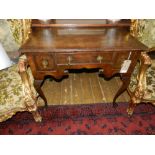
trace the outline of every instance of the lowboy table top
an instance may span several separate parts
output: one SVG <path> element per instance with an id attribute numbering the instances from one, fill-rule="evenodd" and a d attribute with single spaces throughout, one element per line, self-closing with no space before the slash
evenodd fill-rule
<path id="1" fill-rule="evenodd" d="M 21 51 L 25 53 L 28 52 L 40 52 L 38 51 L 44 52 L 48 51 L 49 53 L 49 50 L 53 52 L 61 52 L 67 51 L 65 52 L 74 51 L 87 51 L 91 52 L 96 51 L 130 51 L 128 50 L 137 51 L 142 51 L 140 52 L 147 50 L 147 47 L 145 46 L 132 36 L 129 33 L 125 28 L 33 28 L 31 33 L 30 38 L 22 47 L 20 50 Z"/>

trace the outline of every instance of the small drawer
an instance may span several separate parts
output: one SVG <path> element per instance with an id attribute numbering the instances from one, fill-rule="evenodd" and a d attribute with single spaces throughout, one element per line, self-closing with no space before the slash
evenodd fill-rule
<path id="1" fill-rule="evenodd" d="M 110 63 L 112 61 L 113 57 L 113 53 L 105 52 L 90 52 L 88 53 L 61 53 L 57 54 L 56 58 L 58 66 L 59 65 L 66 65 L 83 64 L 95 64 L 106 63 Z"/>
<path id="2" fill-rule="evenodd" d="M 54 59 L 53 55 L 49 54 L 45 55 L 36 55 L 32 58 L 34 58 L 35 65 L 38 70 L 53 70 L 55 66 Z"/>

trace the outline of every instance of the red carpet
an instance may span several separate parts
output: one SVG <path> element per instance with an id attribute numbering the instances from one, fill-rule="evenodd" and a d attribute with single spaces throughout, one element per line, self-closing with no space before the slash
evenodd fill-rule
<path id="1" fill-rule="evenodd" d="M 119 103 L 119 105 L 116 109 L 112 107 L 112 104 L 105 104 L 85 105 L 63 106 L 51 106 L 47 108 L 40 108 L 40 112 L 43 118 L 43 122 L 39 123 L 34 122 L 31 114 L 27 112 L 21 113 L 16 114 L 13 118 L 10 119 L 5 122 L 0 123 L 0 135 L 12 134 L 16 135 L 35 134 L 41 134 L 48 135 L 46 134 L 63 135 L 72 135 L 87 134 L 92 135 L 92 134 L 96 135 L 97 134 L 101 135 L 106 134 L 114 134 L 112 135 L 120 134 L 126 135 L 133 134 L 131 135 L 144 134 L 155 134 L 155 108 L 150 104 L 141 104 L 137 106 L 134 114 L 130 119 L 126 113 L 127 103 Z"/>

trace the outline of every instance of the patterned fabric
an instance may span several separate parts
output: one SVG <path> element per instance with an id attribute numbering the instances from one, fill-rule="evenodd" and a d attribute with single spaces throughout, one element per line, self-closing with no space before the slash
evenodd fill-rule
<path id="1" fill-rule="evenodd" d="M 16 51 L 18 51 L 21 46 L 22 45 L 26 42 L 30 35 L 31 31 L 31 19 L 0 19 L 0 41 L 7 52 L 12 55 L 12 53 L 14 53 L 13 57 L 15 58 Z M 17 59 L 17 56 L 16 57 Z"/>
<path id="2" fill-rule="evenodd" d="M 22 84 L 21 77 L 19 75 L 18 70 L 18 66 L 16 65 L 13 66 L 7 69 L 0 71 L 0 103 L 0 110 L 1 112 L 11 108 L 11 110 L 14 106 L 16 107 L 17 105 L 22 108 L 23 106 L 20 101 L 24 99 L 22 98 L 23 94 L 22 89 Z M 13 103 L 15 104 L 12 104 Z"/>
<path id="3" fill-rule="evenodd" d="M 33 86 L 34 79 L 33 78 L 30 68 L 27 69 L 25 65 L 26 58 L 27 57 L 23 56 L 21 57 L 20 58 L 19 63 L 14 65 L 11 67 L 0 71 L 0 122 L 12 117 L 12 115 L 19 111 L 36 111 L 37 107 L 36 100 L 38 95 L 34 87 Z"/>
<path id="4" fill-rule="evenodd" d="M 150 48 L 154 48 L 155 46 L 155 20 L 153 19 L 135 19 L 137 20 L 132 20 L 131 29 L 131 34 L 137 38 L 137 39 Z M 144 97 L 141 99 L 146 102 L 151 102 L 152 104 L 155 100 L 155 60 L 152 60 L 152 66 L 148 68 L 147 72 L 146 73 L 146 81 L 143 81 L 146 85 L 144 89 Z M 129 88 L 131 91 L 132 92 L 133 92 L 136 86 L 137 82 L 136 76 L 138 75 L 138 71 L 137 67 L 134 72 L 132 77 L 131 78 L 131 82 Z M 153 52 L 153 51 L 154 50 L 150 51 Z"/>
<path id="5" fill-rule="evenodd" d="M 40 108 L 40 112 L 44 119 L 41 123 L 35 123 L 32 118 L 30 114 L 26 112 L 20 113 L 5 122 L 0 123 L 0 135 L 32 135 L 36 134 L 38 135 L 42 134 L 47 135 L 47 134 L 52 135 L 82 135 L 86 134 L 93 135 L 91 134 L 98 135 L 96 134 L 104 135 L 102 134 L 119 135 L 128 135 L 130 134 L 135 135 L 140 134 L 138 135 L 145 134 L 155 134 L 155 122 L 154 124 L 155 116 L 155 109 L 153 105 L 147 104 L 141 104 L 136 108 L 133 117 L 128 117 L 126 110 L 128 106 L 128 103 L 119 103 L 118 108 L 113 108 L 112 104 L 107 103 L 101 104 L 79 105 L 67 105 L 53 106 L 46 108 Z"/>
<path id="6" fill-rule="evenodd" d="M 20 45 L 15 41 L 14 37 L 10 31 L 10 28 L 8 23 L 6 19 L 0 19 L 0 41 L 2 44 L 5 50 L 6 51 L 10 53 L 13 52 L 13 53 L 19 49 Z"/>
<path id="7" fill-rule="evenodd" d="M 155 34 L 154 36 L 155 32 L 155 19 L 135 19 L 137 20 L 132 20 L 131 29 L 131 34 L 137 38 L 137 39 L 150 48 L 155 47 Z"/>
<path id="8" fill-rule="evenodd" d="M 138 76 L 140 64 L 138 62 L 131 76 L 129 87 L 129 89 L 131 92 L 135 92 L 134 91 L 138 83 L 138 77 L 136 76 Z"/>
<path id="9" fill-rule="evenodd" d="M 152 66 L 148 68 L 146 72 L 146 88 L 144 94 L 144 98 L 142 99 L 147 100 L 155 100 L 155 70 Z M 131 77 L 130 86 L 129 84 L 129 89 L 132 93 L 134 91 L 138 83 L 137 76 L 138 76 L 140 64 L 138 62 L 133 73 Z"/>
<path id="10" fill-rule="evenodd" d="M 29 37 L 29 35 L 31 31 L 31 19 L 7 19 L 8 24 L 14 38 L 16 42 L 20 45 L 24 44 Z"/>
<path id="11" fill-rule="evenodd" d="M 152 68 L 152 67 L 149 67 L 148 71 L 147 69 L 146 78 L 147 76 L 146 80 L 147 86 L 145 93 L 145 99 L 150 99 L 148 100 L 152 99 L 150 100 L 155 100 L 155 69 Z"/>

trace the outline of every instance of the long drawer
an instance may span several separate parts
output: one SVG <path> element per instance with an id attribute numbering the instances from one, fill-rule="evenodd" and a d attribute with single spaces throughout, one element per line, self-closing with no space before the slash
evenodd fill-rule
<path id="1" fill-rule="evenodd" d="M 68 68 L 68 66 L 83 66 L 87 65 L 88 66 L 95 65 L 110 64 L 115 68 L 120 68 L 124 60 L 125 60 L 128 58 L 129 52 L 89 52 L 81 53 L 83 52 L 67 53 L 54 53 L 50 52 L 52 53 L 47 53 L 35 54 L 31 57 L 33 57 L 33 61 L 32 62 L 34 63 L 35 67 L 38 71 L 45 71 L 56 70 L 58 66 L 65 66 L 62 68 Z"/>
<path id="2" fill-rule="evenodd" d="M 83 64 L 97 64 L 104 63 L 108 64 L 106 63 L 111 63 L 113 59 L 113 53 L 111 52 L 112 53 L 106 52 L 91 52 L 83 53 L 77 52 L 79 53 L 60 53 L 56 54 L 56 59 L 57 65 L 73 65 L 80 64 L 78 65 Z"/>

